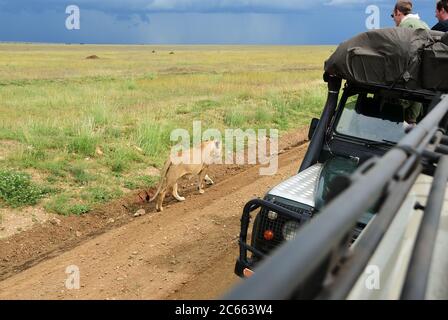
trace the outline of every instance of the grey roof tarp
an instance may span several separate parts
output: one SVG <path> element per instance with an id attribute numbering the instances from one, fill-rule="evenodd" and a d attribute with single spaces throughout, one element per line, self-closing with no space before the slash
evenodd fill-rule
<path id="1" fill-rule="evenodd" d="M 421 72 L 422 56 L 424 49 L 428 50 L 433 45 L 441 39 L 444 34 L 422 29 L 396 28 L 387 28 L 389 29 L 372 30 L 358 35 L 351 39 L 342 43 L 325 63 L 325 71 L 329 73 L 350 81 L 366 84 L 393 85 L 398 85 L 410 89 L 417 89 L 422 88 Z M 446 74 L 440 76 L 446 78 Z"/>

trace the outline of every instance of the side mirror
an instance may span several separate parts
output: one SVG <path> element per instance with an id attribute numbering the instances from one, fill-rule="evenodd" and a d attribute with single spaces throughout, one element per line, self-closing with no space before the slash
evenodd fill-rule
<path id="1" fill-rule="evenodd" d="M 330 202 L 349 187 L 350 186 L 352 182 L 350 178 L 348 176 L 344 175 L 338 175 L 340 176 L 335 176 L 328 184 L 327 188 L 328 192 L 324 195 L 324 199 L 323 199 L 327 204 Z"/>
<path id="2" fill-rule="evenodd" d="M 311 122 L 308 135 L 308 139 L 311 140 L 312 140 L 312 138 L 317 127 L 319 122 L 319 119 L 315 118 L 314 117 L 311 121 Z"/>

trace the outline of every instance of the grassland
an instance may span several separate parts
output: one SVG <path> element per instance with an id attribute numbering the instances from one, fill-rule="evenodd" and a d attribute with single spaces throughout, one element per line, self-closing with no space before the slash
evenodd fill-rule
<path id="1" fill-rule="evenodd" d="M 0 176 L 21 177 L 10 181 L 20 181 L 30 187 L 29 181 L 17 171 L 28 173 L 47 210 L 62 214 L 83 214 L 99 204 L 120 196 L 128 191 L 149 186 L 156 182 L 156 178 L 146 174 L 149 167 L 160 167 L 170 149 L 169 133 L 175 128 L 191 129 L 193 120 L 202 120 L 203 128 L 277 128 L 284 132 L 307 125 L 311 117 L 319 115 L 325 98 L 325 85 L 321 82 L 323 62 L 333 51 L 333 47 L 181 46 L 109 46 L 0 44 Z M 97 55 L 100 59 L 85 59 L 91 55 Z"/>

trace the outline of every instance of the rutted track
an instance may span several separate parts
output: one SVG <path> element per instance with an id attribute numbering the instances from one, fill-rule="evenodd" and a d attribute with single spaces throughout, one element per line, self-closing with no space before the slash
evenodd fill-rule
<path id="1" fill-rule="evenodd" d="M 251 167 L 226 179 L 207 189 L 205 195 L 189 194 L 185 202 L 172 204 L 162 213 L 151 213 L 96 236 L 87 238 L 76 246 L 68 245 L 65 250 L 60 249 L 46 260 L 42 259 L 27 269 L 19 272 L 0 282 L 0 299 L 211 299 L 219 296 L 238 280 L 233 273 L 234 263 L 238 253 L 237 239 L 240 224 L 239 220 L 244 204 L 251 198 L 263 196 L 268 189 L 296 172 L 307 146 L 302 144 L 291 148 L 279 155 L 279 173 L 274 176 L 259 176 L 259 166 Z M 67 278 L 66 268 L 71 265 L 79 266 L 81 288 L 77 290 L 67 290 L 64 283 Z"/>

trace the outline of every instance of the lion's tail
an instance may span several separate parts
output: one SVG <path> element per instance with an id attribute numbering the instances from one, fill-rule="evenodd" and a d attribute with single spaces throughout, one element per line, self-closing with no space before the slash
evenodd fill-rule
<path id="1" fill-rule="evenodd" d="M 150 202 L 154 201 L 159 194 L 166 179 L 166 176 L 169 169 L 171 165 L 171 163 L 170 158 L 165 164 L 161 172 L 161 177 L 157 190 L 155 194 L 149 201 Z"/>

